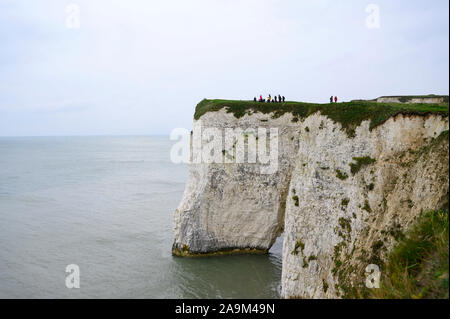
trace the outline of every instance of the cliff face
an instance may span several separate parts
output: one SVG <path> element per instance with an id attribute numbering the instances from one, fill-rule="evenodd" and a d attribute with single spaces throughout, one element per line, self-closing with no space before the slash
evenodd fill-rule
<path id="1" fill-rule="evenodd" d="M 237 136 L 246 137 L 245 145 L 248 150 L 248 135 L 254 134 L 251 129 L 266 128 L 269 135 L 271 128 L 278 128 L 278 157 L 270 175 L 261 170 L 269 166 L 258 163 L 251 163 L 246 159 L 241 163 L 236 163 L 236 142 L 229 149 L 223 148 L 223 158 L 229 159 L 231 163 L 191 163 L 189 167 L 189 177 L 182 200 L 174 216 L 175 220 L 173 253 L 177 255 L 190 255 L 241 252 L 267 252 L 277 238 L 283 231 L 286 197 L 290 181 L 290 176 L 298 149 L 298 141 L 300 134 L 300 127 L 291 122 L 291 116 L 287 115 L 273 120 L 267 115 L 258 113 L 238 119 L 233 114 L 220 111 L 207 113 L 195 122 L 192 138 L 209 128 L 214 128 L 224 132 L 228 128 L 239 128 L 244 131 Z M 193 162 L 198 151 L 193 148 Z"/>
<path id="2" fill-rule="evenodd" d="M 448 199 L 448 114 L 394 115 L 375 127 L 370 128 L 370 120 L 363 120 L 349 133 L 342 124 L 316 112 L 301 118 L 288 112 L 283 114 L 263 113 L 254 110 L 237 116 L 224 108 L 203 114 L 194 124 L 193 141 L 202 128 L 241 128 L 245 139 L 259 128 L 278 128 L 278 149 L 276 170 L 263 172 L 265 165 L 258 163 L 235 163 L 234 146 L 222 149 L 223 158 L 229 158 L 231 163 L 191 163 L 189 170 L 189 178 L 183 198 L 175 214 L 173 254 L 185 256 L 240 252 L 266 252 L 284 229 L 282 284 L 282 298 L 331 298 L 347 296 L 352 293 L 352 287 L 364 285 L 366 265 L 377 264 L 383 272 L 384 258 L 398 238 L 423 211 L 436 208 Z M 270 144 L 269 139 L 262 141 L 259 135 L 258 147 Z M 200 151 L 194 145 L 193 158 Z M 244 142 L 247 147 L 252 143 Z"/>
<path id="3" fill-rule="evenodd" d="M 375 264 L 383 271 L 384 257 L 398 238 L 418 216 L 420 212 L 440 207 L 448 197 L 448 132 L 440 135 L 444 130 L 448 130 L 448 119 L 434 116 L 407 116 L 399 115 L 387 121 L 382 125 L 369 132 L 367 121 L 357 128 L 355 138 L 349 138 L 335 123 L 324 117 L 315 115 L 306 119 L 304 124 L 310 127 L 310 134 L 302 134 L 290 184 L 290 192 L 286 206 L 285 233 L 283 249 L 282 296 L 286 298 L 298 297 L 307 298 L 332 298 L 352 295 L 353 287 L 364 285 L 365 269 L 369 264 Z M 291 198 L 294 193 L 300 198 L 298 207 Z"/>

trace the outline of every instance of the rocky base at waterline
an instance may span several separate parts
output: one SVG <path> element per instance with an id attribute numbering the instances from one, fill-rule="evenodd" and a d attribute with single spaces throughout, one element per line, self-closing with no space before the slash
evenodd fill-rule
<path id="1" fill-rule="evenodd" d="M 317 105 L 288 102 L 284 104 L 266 105 L 242 101 L 204 100 L 197 106 L 195 123 L 223 130 L 227 128 L 241 128 L 247 145 L 252 133 L 261 128 L 277 128 L 277 170 L 270 174 L 261 174 L 261 164 L 233 163 L 234 149 L 223 148 L 223 156 L 230 159 L 229 163 L 191 163 L 189 169 L 189 178 L 183 198 L 174 215 L 174 235 L 173 253 L 182 256 L 197 256 L 228 253 L 267 252 L 280 234 L 284 232 L 282 282 L 282 298 L 327 298 L 348 297 L 365 282 L 365 268 L 371 263 L 383 270 L 385 258 L 397 241 L 423 212 L 438 208 L 448 201 L 448 158 L 448 105 L 432 104 L 389 104 L 361 101 L 331 105 Z M 198 133 L 199 125 L 194 125 L 193 137 Z"/>

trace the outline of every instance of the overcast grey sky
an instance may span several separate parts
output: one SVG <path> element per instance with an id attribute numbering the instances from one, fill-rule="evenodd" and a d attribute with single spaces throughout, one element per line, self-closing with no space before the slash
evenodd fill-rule
<path id="1" fill-rule="evenodd" d="M 379 1 L 345 0 L 168 0 L 161 1 L 115 0 L 0 0 L 0 135 L 50 135 L 167 134 L 175 127 L 191 128 L 195 105 L 203 98 L 250 99 L 259 94 L 283 94 L 289 100 L 326 103 L 331 95 L 347 100 L 397 94 L 448 94 L 449 80 L 449 0 L 395 0 Z M 366 21 L 375 11 L 365 12 L 371 2 L 379 7 L 379 28 L 368 28 Z"/>

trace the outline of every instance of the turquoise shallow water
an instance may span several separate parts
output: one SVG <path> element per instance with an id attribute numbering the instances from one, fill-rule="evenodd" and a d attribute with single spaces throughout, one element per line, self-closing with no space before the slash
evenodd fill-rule
<path id="1" fill-rule="evenodd" d="M 172 214 L 181 199 L 187 177 L 187 166 L 172 164 L 169 157 L 170 149 L 174 142 L 165 137 L 19 137 L 13 138 L 0 138 L 0 298 L 279 298 L 281 267 L 281 238 L 277 241 L 268 255 L 239 255 L 189 259 L 171 256 L 172 234 Z M 80 266 L 80 289 L 69 289 L 65 287 L 66 267 L 69 263 Z"/>

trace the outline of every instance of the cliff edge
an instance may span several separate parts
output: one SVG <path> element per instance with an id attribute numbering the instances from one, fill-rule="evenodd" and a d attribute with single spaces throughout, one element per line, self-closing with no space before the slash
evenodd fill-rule
<path id="1" fill-rule="evenodd" d="M 408 227 L 424 212 L 438 208 L 448 201 L 448 158 L 448 104 L 405 104 L 362 101 L 334 104 L 315 104 L 294 102 L 278 103 L 262 103 L 242 101 L 204 100 L 197 105 L 191 139 L 191 162 L 189 166 L 189 179 L 181 202 L 174 214 L 174 242 L 172 251 L 174 255 L 187 256 L 248 252 L 263 253 L 268 251 L 278 236 L 284 231 L 282 282 L 282 298 L 332 298 L 353 296 L 358 287 L 365 285 L 367 265 L 375 265 L 383 273 L 386 256 Z"/>

